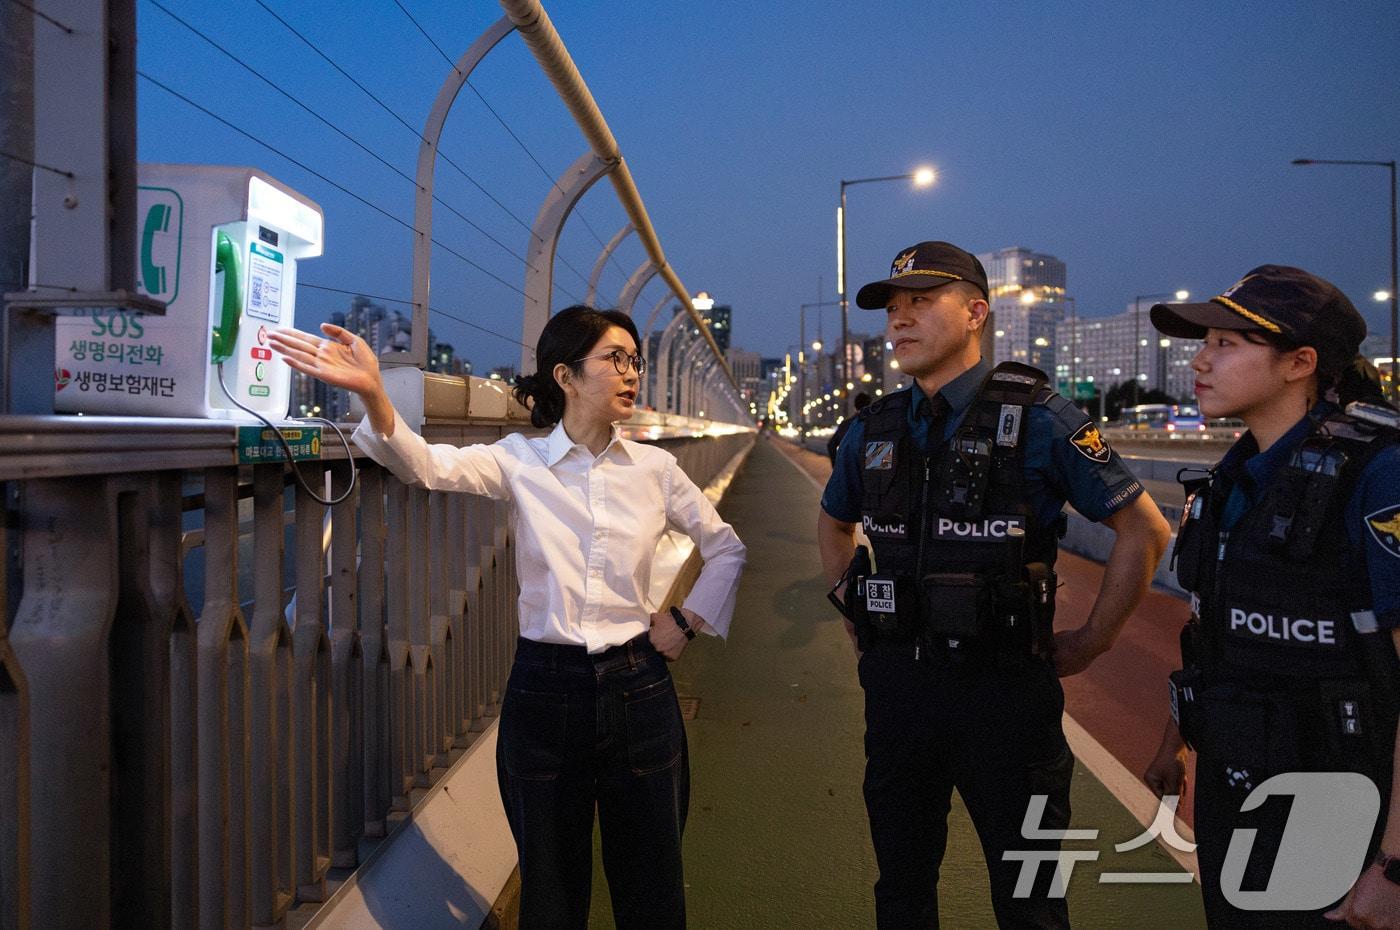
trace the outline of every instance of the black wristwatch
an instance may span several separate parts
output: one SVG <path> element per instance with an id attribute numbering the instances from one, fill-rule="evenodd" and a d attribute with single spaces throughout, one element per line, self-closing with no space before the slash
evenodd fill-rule
<path id="1" fill-rule="evenodd" d="M 680 609 L 674 606 L 670 610 L 671 615 L 684 634 L 687 640 L 693 640 L 696 635 L 695 630 L 689 625 Z"/>
<path id="2" fill-rule="evenodd" d="M 1393 856 L 1386 853 L 1378 848 L 1373 864 L 1380 866 L 1384 877 L 1392 883 L 1400 885 L 1400 856 Z"/>

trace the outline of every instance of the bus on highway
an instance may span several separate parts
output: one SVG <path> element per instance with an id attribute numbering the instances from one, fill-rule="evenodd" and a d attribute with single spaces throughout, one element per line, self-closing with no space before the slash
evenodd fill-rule
<path id="1" fill-rule="evenodd" d="M 1170 432 L 1186 432 L 1203 431 L 1207 428 L 1198 406 L 1190 404 L 1169 405 L 1165 404 L 1147 404 L 1124 408 L 1121 420 L 1122 427 L 1137 430 L 1164 430 Z"/>

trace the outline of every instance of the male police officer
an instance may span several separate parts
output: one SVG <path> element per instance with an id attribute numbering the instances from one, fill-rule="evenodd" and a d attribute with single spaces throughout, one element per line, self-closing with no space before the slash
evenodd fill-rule
<path id="1" fill-rule="evenodd" d="M 1044 375 L 1030 367 L 1005 362 L 994 371 L 980 356 L 979 341 L 989 310 L 986 274 L 976 257 L 946 242 L 923 242 L 898 254 L 887 279 L 868 284 L 857 295 L 858 306 L 887 311 L 886 338 L 913 385 L 873 403 L 856 420 L 842 444 L 822 501 L 818 535 L 824 571 L 834 585 L 844 582 L 849 631 L 858 641 L 860 679 L 866 695 L 866 802 L 880 875 L 875 887 L 877 923 L 881 930 L 938 926 L 937 884 L 952 788 L 957 788 L 977 827 L 989 871 L 994 909 L 1001 927 L 1066 927 L 1069 920 L 1064 900 L 1046 894 L 1052 869 L 1042 865 L 1030 897 L 1013 894 L 1025 857 L 1004 859 L 1003 852 L 1057 850 L 1058 839 L 1026 838 L 1021 831 L 1034 795 L 1045 799 L 1035 827 L 1052 836 L 1069 826 L 1068 791 L 1073 761 L 1060 725 L 1064 698 L 1057 677 L 1080 672 L 1108 647 L 1147 587 L 1169 538 L 1170 527 L 1085 414 L 1045 387 Z M 1050 635 L 1057 533 L 1066 498 L 1082 515 L 1105 523 L 1117 533 L 1096 605 L 1081 628 Z M 862 525 L 875 550 L 874 569 L 853 556 L 855 526 Z"/>

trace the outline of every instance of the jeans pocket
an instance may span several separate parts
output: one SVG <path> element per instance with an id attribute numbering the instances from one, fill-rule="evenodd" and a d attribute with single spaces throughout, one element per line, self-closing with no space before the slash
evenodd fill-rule
<path id="1" fill-rule="evenodd" d="M 635 690 L 623 692 L 628 760 L 633 775 L 645 775 L 668 769 L 677 763 L 681 757 L 684 739 L 684 729 L 672 680 L 669 675 L 663 679 Z"/>
<path id="2" fill-rule="evenodd" d="M 568 705 L 566 695 L 529 691 L 508 687 L 502 707 L 499 738 L 506 769 L 511 776 L 526 780 L 552 780 L 559 776 L 564 765 Z"/>

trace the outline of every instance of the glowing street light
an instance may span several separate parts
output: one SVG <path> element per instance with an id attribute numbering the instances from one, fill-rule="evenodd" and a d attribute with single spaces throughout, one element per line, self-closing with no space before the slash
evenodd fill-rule
<path id="1" fill-rule="evenodd" d="M 899 175 L 874 177 L 840 181 L 837 221 L 837 276 L 842 328 L 841 353 L 841 378 L 849 378 L 848 299 L 846 283 L 846 246 L 845 239 L 846 188 L 857 184 L 909 180 L 917 187 L 930 187 L 937 181 L 937 173 L 932 167 L 922 166 L 911 172 Z"/>

